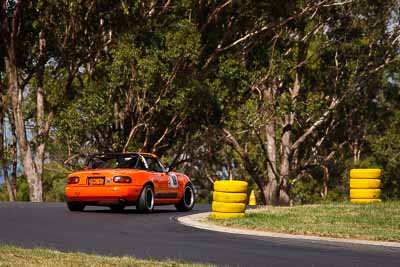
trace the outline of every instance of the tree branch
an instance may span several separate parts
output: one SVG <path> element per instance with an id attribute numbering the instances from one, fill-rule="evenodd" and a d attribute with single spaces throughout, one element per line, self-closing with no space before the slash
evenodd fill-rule
<path id="1" fill-rule="evenodd" d="M 207 22 L 201 27 L 200 32 L 203 32 L 210 23 L 214 21 L 219 13 L 227 6 L 232 3 L 232 0 L 228 0 L 222 4 L 214 9 L 214 10 L 208 18 Z"/>
<path id="2" fill-rule="evenodd" d="M 324 5 L 323 4 L 328 1 L 327 0 L 323 0 L 315 5 L 312 5 L 308 6 L 301 11 L 279 23 L 272 23 L 261 28 L 257 30 L 251 32 L 240 38 L 228 45 L 224 47 L 219 49 L 220 52 L 227 50 L 247 40 L 248 39 L 260 34 L 266 31 L 271 30 L 275 28 L 279 28 L 296 19 L 302 16 L 306 13 L 310 11 L 313 11 Z"/>
<path id="3" fill-rule="evenodd" d="M 328 109 L 323 113 L 321 117 L 317 120 L 305 131 L 303 135 L 302 135 L 293 143 L 292 148 L 294 150 L 296 150 L 299 146 L 299 145 L 305 141 L 307 137 L 311 134 L 326 120 L 329 115 L 333 112 L 340 102 L 336 97 L 334 97 Z"/>

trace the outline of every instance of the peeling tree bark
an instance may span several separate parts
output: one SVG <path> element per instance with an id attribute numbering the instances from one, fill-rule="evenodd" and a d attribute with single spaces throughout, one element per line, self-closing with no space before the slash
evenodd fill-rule
<path id="1" fill-rule="evenodd" d="M 290 199 L 288 193 L 288 181 L 290 173 L 290 168 L 292 153 L 291 143 L 292 133 L 292 126 L 291 119 L 292 115 L 285 115 L 284 121 L 282 139 L 281 141 L 282 151 L 280 169 L 280 178 L 279 201 L 280 205 L 289 205 Z"/>
<path id="2" fill-rule="evenodd" d="M 267 103 L 269 107 L 273 107 L 270 110 L 273 116 L 267 116 L 270 118 L 267 118 L 265 124 L 266 146 L 268 162 L 266 167 L 267 169 L 267 184 L 265 190 L 263 193 L 265 200 L 266 205 L 278 205 L 279 187 L 277 172 L 277 166 L 276 133 L 276 127 L 274 101 L 275 103 L 276 86 L 272 85 L 262 90 L 263 99 Z"/>
<path id="3" fill-rule="evenodd" d="M 293 126 L 295 119 L 296 113 L 291 111 L 284 115 L 282 139 L 281 140 L 282 151 L 281 154 L 280 177 L 280 181 L 279 202 L 282 205 L 289 205 L 290 203 L 289 191 L 288 182 L 290 174 L 293 155 L 294 150 L 292 146 Z M 291 101 L 294 106 L 300 91 L 301 78 L 297 71 L 296 73 L 293 87 L 290 91 Z"/>
<path id="4" fill-rule="evenodd" d="M 9 75 L 9 81 L 15 81 L 11 85 L 10 92 L 12 101 L 12 105 L 15 123 L 16 134 L 23 164 L 24 168 L 24 173 L 27 179 L 28 183 L 30 199 L 33 202 L 43 202 L 42 193 L 43 193 L 41 179 L 38 175 L 34 160 L 33 159 L 33 154 L 28 142 L 26 134 L 26 128 L 24 122 L 24 118 L 22 108 L 22 89 L 18 86 L 16 74 L 16 67 L 15 69 L 15 73 L 11 72 Z M 14 67 L 10 63 L 5 65 L 11 65 L 9 68 L 13 69 Z"/>
<path id="5" fill-rule="evenodd" d="M 24 116 L 22 108 L 23 98 L 23 88 L 19 85 L 18 78 L 16 44 L 21 8 L 21 1 L 16 1 L 11 21 L 11 24 L 6 14 L 6 4 L 2 4 L 0 9 L 1 31 L 3 37 L 3 45 L 5 49 L 5 54 L 4 59 L 8 84 L 8 93 L 11 98 L 13 120 L 15 128 L 15 135 L 17 138 L 18 146 L 21 156 L 25 175 L 28 183 L 30 200 L 33 202 L 43 202 L 42 176 L 44 148 L 45 148 L 44 139 L 44 135 L 45 131 L 40 131 L 46 128 L 43 124 L 43 120 L 44 111 L 42 91 L 38 90 L 38 104 L 42 106 L 38 108 L 38 117 L 40 141 L 37 145 L 36 149 L 38 153 L 34 156 L 27 138 Z M 40 54 L 43 54 L 43 33 L 41 33 L 40 40 Z M 39 58 L 39 65 L 42 63 Z"/>

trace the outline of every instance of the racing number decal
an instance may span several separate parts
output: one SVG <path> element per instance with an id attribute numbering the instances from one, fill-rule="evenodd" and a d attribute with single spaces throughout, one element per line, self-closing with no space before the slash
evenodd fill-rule
<path id="1" fill-rule="evenodd" d="M 178 182 L 177 178 L 175 174 L 170 173 L 169 175 L 168 173 L 168 187 L 173 188 L 177 188 L 178 186 Z"/>

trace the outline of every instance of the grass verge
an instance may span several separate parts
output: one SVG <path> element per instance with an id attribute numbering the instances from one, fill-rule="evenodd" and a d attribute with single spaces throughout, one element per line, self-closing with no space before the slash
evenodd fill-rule
<path id="1" fill-rule="evenodd" d="M 223 219 L 209 219 L 209 221 L 220 225 L 238 228 L 242 228 L 275 232 L 295 234 L 314 235 L 330 237 L 362 239 L 368 240 L 391 241 L 400 241 L 400 201 L 387 202 L 370 204 L 355 204 L 347 203 L 295 206 L 293 207 L 274 207 L 262 208 L 252 212 L 248 212 L 245 218 Z"/>
<path id="2" fill-rule="evenodd" d="M 80 253 L 65 253 L 54 250 L 38 248 L 32 249 L 25 249 L 12 246 L 6 246 L 2 245 L 0 248 L 0 266 L 12 266 L 41 267 L 88 266 L 110 267 L 113 266 L 149 266 L 176 267 L 180 266 L 185 267 L 195 267 L 210 266 L 212 265 L 194 264 L 187 264 L 169 260 L 164 261 L 150 260 L 143 260 L 130 257 L 112 257 L 95 255 Z"/>

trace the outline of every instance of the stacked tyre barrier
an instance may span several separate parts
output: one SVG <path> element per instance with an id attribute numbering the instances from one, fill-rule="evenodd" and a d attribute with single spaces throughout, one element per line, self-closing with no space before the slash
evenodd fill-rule
<path id="1" fill-rule="evenodd" d="M 353 203 L 368 203 L 381 202 L 381 177 L 382 171 L 379 169 L 352 169 L 350 172 L 350 201 Z"/>
<path id="2" fill-rule="evenodd" d="M 248 184 L 244 181 L 222 180 L 224 181 L 217 181 L 214 183 L 214 187 L 211 217 L 218 219 L 240 217 L 244 217 L 246 208 L 247 198 L 247 188 Z"/>

